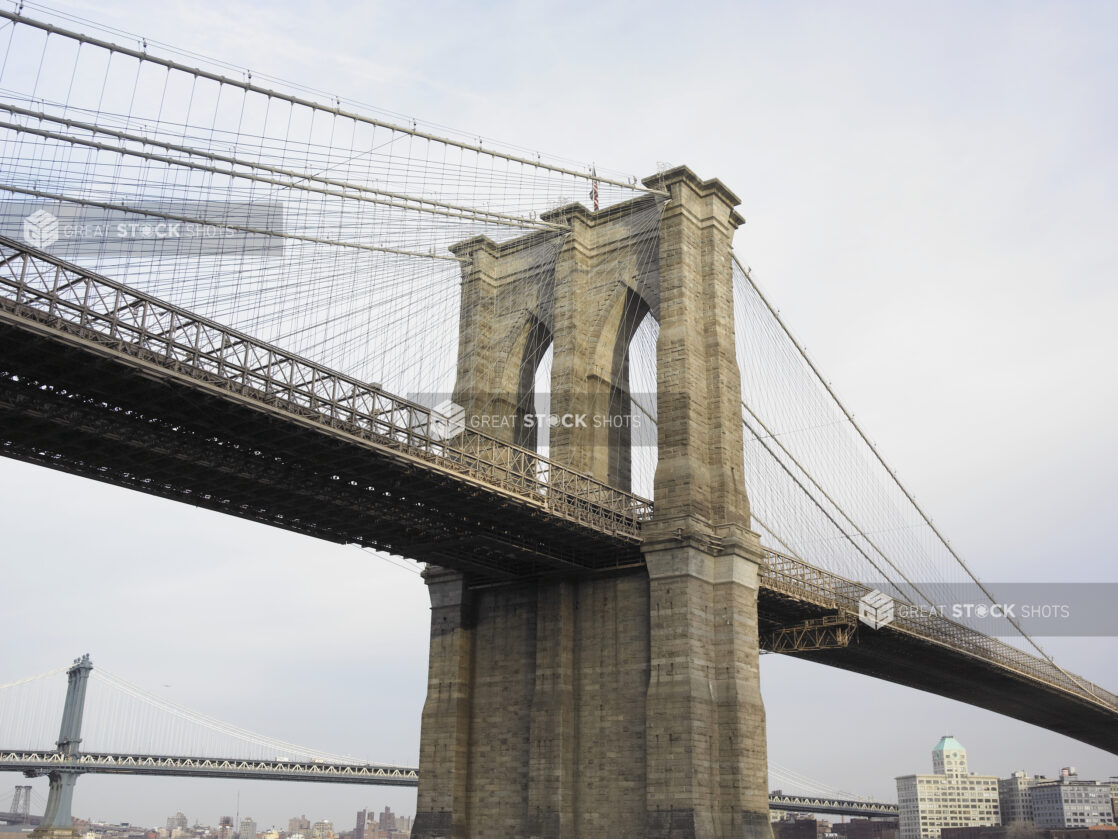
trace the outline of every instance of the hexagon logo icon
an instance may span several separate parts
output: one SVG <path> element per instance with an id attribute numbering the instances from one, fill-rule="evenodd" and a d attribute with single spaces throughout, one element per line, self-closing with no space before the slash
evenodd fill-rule
<path id="1" fill-rule="evenodd" d="M 465 429 L 465 408 L 450 400 L 446 400 L 433 407 L 431 415 L 431 426 L 433 435 L 439 440 L 449 440 L 461 434 Z"/>
<path id="2" fill-rule="evenodd" d="M 895 607 L 894 600 L 888 595 L 878 590 L 874 589 L 858 600 L 858 616 L 860 621 L 876 630 L 892 622 L 895 617 Z"/>
<path id="3" fill-rule="evenodd" d="M 48 248 L 59 239 L 59 225 L 57 217 L 43 210 L 38 210 L 23 219 L 23 237 L 26 243 L 33 247 L 43 249 Z"/>

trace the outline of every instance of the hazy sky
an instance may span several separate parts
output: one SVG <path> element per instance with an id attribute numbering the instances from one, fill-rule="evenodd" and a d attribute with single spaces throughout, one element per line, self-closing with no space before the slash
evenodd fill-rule
<path id="1" fill-rule="evenodd" d="M 1103 2 L 869 3 L 386 3 L 100 2 L 57 7 L 179 46 L 435 123 L 639 175 L 651 174 L 662 160 L 721 178 L 743 198 L 736 249 L 861 422 L 962 554 L 986 581 L 1116 581 L 1118 278 L 1118 5 Z M 384 762 L 416 762 L 426 671 L 428 603 L 418 575 L 373 555 L 5 460 L 0 462 L 1 683 L 57 666 L 88 650 L 97 664 L 181 704 L 269 735 Z M 1051 774 L 1071 763 L 1086 777 L 1118 776 L 1118 758 L 1057 735 L 948 700 L 784 657 L 764 656 L 762 674 L 772 760 L 826 783 L 895 801 L 894 776 L 930 769 L 930 750 L 941 734 L 952 733 L 969 749 L 972 771 L 1004 775 L 1016 769 Z M 237 807 L 264 827 L 303 813 L 349 829 L 362 806 L 414 812 L 414 793 L 358 787 L 84 777 L 74 799 L 78 816 L 160 824 L 177 810 L 211 824 Z M 1043 640 L 1059 663 L 1113 690 L 1118 687 L 1118 643 L 1112 638 Z M 0 800 L 19 776 L 0 776 Z"/>

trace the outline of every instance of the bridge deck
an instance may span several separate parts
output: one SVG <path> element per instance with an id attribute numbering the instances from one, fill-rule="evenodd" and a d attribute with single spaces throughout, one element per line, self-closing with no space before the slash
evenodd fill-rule
<path id="1" fill-rule="evenodd" d="M 857 623 L 858 600 L 872 589 L 781 554 L 769 551 L 759 601 L 759 628 L 763 640 L 777 629 L 830 615 L 844 616 L 855 628 L 850 644 L 796 652 L 795 656 L 916 688 L 1010 716 L 1118 754 L 1118 697 L 1098 686 L 1056 668 L 1043 659 L 935 614 L 900 615 L 891 623 L 876 630 Z"/>
<path id="2" fill-rule="evenodd" d="M 651 514 L 650 503 L 525 450 L 464 428 L 451 437 L 432 411 L 203 318 L 0 237 L 0 446 L 5 455 L 342 543 L 355 543 L 435 563 L 454 563 L 491 578 L 616 567 L 639 561 L 640 522 Z"/>
<path id="3" fill-rule="evenodd" d="M 41 776 L 53 771 L 68 771 L 86 774 L 115 774 L 297 781 L 348 784 L 364 784 L 398 786 L 417 786 L 419 769 L 413 767 L 370 764 L 344 764 L 316 761 L 306 762 L 300 761 L 176 756 L 102 752 L 72 756 L 45 750 L 0 750 L 0 770 L 19 771 L 30 777 Z"/>
<path id="4" fill-rule="evenodd" d="M 52 751 L 26 750 L 0 750 L 0 771 L 19 771 L 31 776 L 62 770 L 91 774 L 119 774 L 294 781 L 389 786 L 418 786 L 419 770 L 414 767 L 353 763 L 347 764 L 281 760 L 258 760 L 107 753 L 92 753 L 71 757 Z M 897 805 L 886 802 L 788 795 L 776 791 L 769 796 L 770 808 L 778 810 L 884 817 L 897 816 Z M 6 814 L 0 813 L 0 822 Z"/>

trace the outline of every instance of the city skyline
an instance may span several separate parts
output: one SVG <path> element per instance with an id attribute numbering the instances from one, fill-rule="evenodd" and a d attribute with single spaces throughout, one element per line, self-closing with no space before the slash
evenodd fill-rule
<path id="1" fill-rule="evenodd" d="M 618 5 L 573 8 L 571 22 L 498 3 L 488 9 L 494 47 L 478 52 L 467 34 L 477 13 L 448 9 L 432 27 L 403 10 L 342 6 L 334 18 L 285 4 L 280 15 L 261 4 L 143 7 L 112 3 L 54 5 L 131 31 L 431 121 L 646 175 L 666 158 L 722 180 L 741 194 L 746 219 L 735 248 L 898 471 L 984 580 L 1113 582 L 1118 537 L 1109 521 L 1118 493 L 1118 453 L 1113 445 L 1118 393 L 1108 362 L 1118 355 L 1114 332 L 1118 154 L 1112 144 L 1118 109 L 1107 94 L 1117 68 L 1104 40 L 1118 13 L 1102 6 L 956 5 L 888 11 L 878 4 L 780 9 L 715 4 L 669 26 L 664 5 L 634 20 Z M 7 646 L 0 683 L 67 663 L 79 653 L 180 704 L 263 733 L 380 762 L 416 765 L 426 670 L 429 602 L 414 566 L 14 462 L 0 459 L 0 519 L 8 535 L 2 572 L 17 599 L 0 619 Z M 771 654 L 760 661 L 771 760 L 824 783 L 881 798 L 897 776 L 925 768 L 928 739 L 953 730 L 979 759 L 982 772 L 1003 777 L 1016 769 L 1049 774 L 1074 763 L 1086 777 L 1118 775 L 1113 755 L 958 702 Z M 176 811 L 235 816 L 233 800 L 262 824 L 289 819 L 288 807 L 340 823 L 374 801 L 412 815 L 415 792 L 268 783 L 84 776 L 77 784 L 76 816 L 158 820 Z M 1118 686 L 1114 637 L 1040 639 L 1063 666 L 1110 689 Z M 719 81 L 671 75 L 647 46 L 668 39 L 695 64 L 713 50 L 726 68 Z M 692 107 L 706 103 L 714 121 L 690 133 L 661 116 L 663 109 Z M 873 748 L 866 764 L 841 756 L 852 731 Z M 589 36 L 573 20 L 580 12 L 596 22 Z M 46 607 L 73 621 L 43 621 Z"/>
<path id="2" fill-rule="evenodd" d="M 1018 769 L 1005 774 L 979 775 L 969 770 L 966 748 L 952 735 L 943 735 L 930 751 L 933 775 L 919 774 L 896 777 L 897 799 L 901 806 L 899 839 L 904 839 L 905 822 L 914 820 L 916 795 L 925 796 L 923 788 L 917 789 L 916 779 L 938 779 L 950 783 L 993 782 L 993 811 L 986 802 L 990 795 L 979 794 L 976 799 L 981 806 L 973 817 L 973 825 L 997 824 L 1006 825 L 1020 821 L 1032 824 L 1033 818 L 1028 792 L 1038 785 L 1050 786 L 1073 781 L 1077 783 L 1100 783 L 1108 814 L 1113 803 L 1111 799 L 1118 800 L 1118 775 L 1107 778 L 1083 778 L 1075 767 L 1062 767 L 1051 776 Z M 179 810 L 166 819 L 166 827 L 125 819 L 111 822 L 74 816 L 84 822 L 126 825 L 155 831 L 172 839 L 174 831 L 181 830 L 192 833 L 196 830 L 228 831 L 231 838 L 234 832 L 243 837 L 245 826 L 250 824 L 253 836 L 277 832 L 282 835 L 321 836 L 323 831 L 339 836 L 354 831 L 342 820 L 308 818 L 303 811 L 286 819 L 286 824 L 260 822 L 250 814 L 224 815 L 211 821 L 204 818 L 195 818 Z M 354 816 L 356 828 L 366 812 L 371 820 L 385 810 L 392 811 L 391 805 L 362 807 Z M 976 790 L 938 793 L 943 795 L 987 793 L 986 786 Z M 773 811 L 782 818 L 798 817 L 806 813 Z M 394 811 L 394 818 L 410 821 L 414 814 Z M 857 816 L 824 816 L 824 820 L 837 818 L 840 823 Z M 958 821 L 944 821 L 943 826 L 960 826 Z M 905 808 L 905 801 L 913 801 L 911 814 Z M 1024 794 L 1024 806 L 1015 800 Z M 240 823 L 240 832 L 233 825 Z M 239 794 L 235 806 L 240 806 Z M 938 823 L 932 837 L 938 832 Z"/>

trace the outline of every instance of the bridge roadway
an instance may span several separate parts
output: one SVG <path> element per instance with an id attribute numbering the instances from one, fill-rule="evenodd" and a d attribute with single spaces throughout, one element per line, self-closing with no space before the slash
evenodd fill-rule
<path id="1" fill-rule="evenodd" d="M 468 429 L 448 439 L 429 410 L 13 241 L 0 237 L 0 454 L 336 542 L 354 543 L 469 572 L 486 585 L 547 575 L 604 574 L 641 565 L 641 525 L 653 515 L 650 502 Z M 856 623 L 857 601 L 869 588 L 773 552 L 762 577 L 758 616 L 762 646 L 924 690 L 1032 723 L 1118 754 L 1118 697 L 1013 647 L 937 616 L 903 617 L 876 631 Z M 826 644 L 787 643 L 789 630 L 829 620 L 832 631 Z"/>
<path id="2" fill-rule="evenodd" d="M 0 750 L 0 771 L 19 771 L 30 777 L 41 776 L 51 771 L 66 770 L 92 774 L 145 775 L 314 782 L 414 787 L 418 786 L 418 768 L 370 764 L 344 764 L 316 761 L 256 760 L 101 753 L 81 754 L 75 759 L 54 751 L 22 750 Z M 897 805 L 878 801 L 796 796 L 775 792 L 770 795 L 770 808 L 776 810 L 884 817 L 897 816 Z"/>
<path id="3" fill-rule="evenodd" d="M 41 823 L 42 817 L 38 815 L 28 815 L 25 820 L 23 813 L 0 812 L 0 823 L 12 825 L 27 825 L 36 826 Z"/>
<path id="4" fill-rule="evenodd" d="M 398 786 L 418 786 L 418 768 L 371 764 L 344 764 L 318 761 L 264 760 L 147 755 L 96 752 L 82 753 L 75 758 L 52 750 L 0 750 L 0 771 L 19 771 L 30 777 L 42 776 L 52 771 L 66 770 L 90 774 L 150 775 L 293 781 Z"/>

